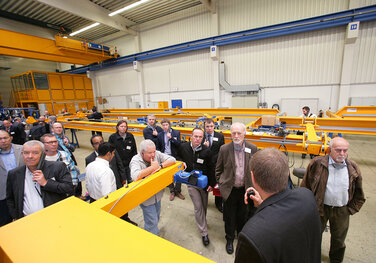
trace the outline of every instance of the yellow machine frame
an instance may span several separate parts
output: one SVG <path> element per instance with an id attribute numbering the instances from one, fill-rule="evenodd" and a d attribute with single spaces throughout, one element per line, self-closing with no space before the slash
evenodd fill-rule
<path id="1" fill-rule="evenodd" d="M 65 109 L 69 112 L 75 112 L 78 110 L 85 110 L 90 108 L 94 105 L 93 98 L 93 94 L 91 80 L 86 75 L 82 75 L 62 73 L 57 73 L 38 71 L 29 71 L 17 75 L 11 76 L 11 79 L 13 88 L 11 97 L 13 101 L 9 104 L 19 107 L 34 107 L 39 108 L 38 104 L 45 104 L 47 110 L 52 114 L 57 114 L 62 113 Z"/>

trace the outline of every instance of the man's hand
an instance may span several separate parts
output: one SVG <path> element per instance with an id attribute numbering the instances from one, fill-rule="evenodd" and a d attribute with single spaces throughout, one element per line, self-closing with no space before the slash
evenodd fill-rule
<path id="1" fill-rule="evenodd" d="M 152 159 L 150 163 L 152 164 L 150 165 L 153 169 L 154 172 L 160 170 L 161 168 L 158 161 Z"/>
<path id="2" fill-rule="evenodd" d="M 205 142 L 202 144 L 205 145 L 207 147 L 209 147 L 209 141 L 205 139 Z"/>
<path id="3" fill-rule="evenodd" d="M 207 192 L 209 192 L 213 191 L 213 187 L 209 186 L 208 185 Z"/>
<path id="4" fill-rule="evenodd" d="M 37 170 L 33 172 L 33 175 L 32 180 L 37 182 L 40 185 L 44 187 L 47 183 L 47 181 L 44 176 L 43 172 L 41 170 Z"/>
<path id="5" fill-rule="evenodd" d="M 157 136 L 158 134 L 157 130 L 154 130 L 153 132 L 153 136 Z"/>
<path id="6" fill-rule="evenodd" d="M 247 192 L 251 190 L 253 190 L 255 194 L 256 195 L 250 195 L 250 199 L 252 199 L 254 203 L 254 206 L 257 207 L 263 202 L 263 201 L 258 191 L 255 190 L 255 188 L 251 187 L 247 189 L 245 194 L 244 196 L 244 200 L 245 204 L 249 205 L 248 204 L 248 199 Z"/>
<path id="7" fill-rule="evenodd" d="M 167 138 L 170 139 L 172 138 L 170 137 L 172 137 L 170 132 L 167 133 Z"/>

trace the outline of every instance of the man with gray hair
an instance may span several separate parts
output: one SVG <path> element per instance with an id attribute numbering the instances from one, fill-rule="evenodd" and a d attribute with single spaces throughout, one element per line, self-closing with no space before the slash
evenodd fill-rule
<path id="1" fill-rule="evenodd" d="M 156 147 L 152 140 L 145 140 L 140 143 L 140 152 L 131 159 L 130 166 L 131 176 L 133 181 L 141 180 L 158 171 L 171 165 L 175 164 L 176 160 L 175 158 L 166 154 L 156 151 Z M 145 230 L 159 236 L 158 222 L 160 217 L 161 201 L 163 194 L 164 190 L 162 190 L 151 197 L 141 204 L 140 206 L 143 212 L 144 220 L 144 228 Z"/>
<path id="2" fill-rule="evenodd" d="M 6 187 L 7 175 L 9 171 L 20 166 L 24 164 L 21 152 L 22 152 L 22 145 L 12 144 L 12 138 L 9 133 L 4 130 L 0 130 L 0 227 L 6 224 L 11 222 L 11 218 L 7 204 L 6 197 Z"/>
<path id="3" fill-rule="evenodd" d="M 8 172 L 6 195 L 9 211 L 13 219 L 18 219 L 38 211 L 57 202 L 62 200 L 73 193 L 73 186 L 71 176 L 63 162 L 52 162 L 44 160 L 42 154 L 44 151 L 44 145 L 40 141 L 32 140 L 27 142 L 23 145 L 22 154 L 25 164 Z"/>
<path id="4" fill-rule="evenodd" d="M 147 116 L 147 120 L 148 124 L 147 127 L 145 127 L 143 131 L 143 135 L 145 139 L 149 139 L 153 141 L 155 145 L 158 145 L 158 134 L 164 130 L 160 127 L 156 125 L 156 116 L 151 114 Z"/>
<path id="5" fill-rule="evenodd" d="M 344 138 L 336 137 L 330 141 L 330 151 L 329 155 L 317 157 L 311 161 L 306 170 L 301 186 L 309 189 L 314 193 L 321 219 L 322 233 L 326 227 L 327 221 L 329 221 L 331 237 L 329 256 L 331 262 L 342 262 L 344 257 L 346 245 L 345 240 L 349 226 L 349 217 L 360 210 L 365 201 L 362 185 L 362 177 L 358 165 L 353 161 L 347 158 L 348 154 L 349 143 Z"/>
<path id="6" fill-rule="evenodd" d="M 232 142 L 226 144 L 221 147 L 218 156 L 215 172 L 221 195 L 224 201 L 223 208 L 223 216 L 225 224 L 226 242 L 226 250 L 228 254 L 233 254 L 233 241 L 235 237 L 235 230 L 239 234 L 243 227 L 247 219 L 248 210 L 243 201 L 245 191 L 248 187 L 252 186 L 250 174 L 249 162 L 253 155 L 257 150 L 257 146 L 251 143 L 245 141 L 246 129 L 245 124 L 237 122 L 232 124 L 231 129 Z"/>
<path id="7" fill-rule="evenodd" d="M 248 188 L 246 192 L 253 191 L 249 198 L 246 193 L 243 198 L 245 203 L 252 202 L 257 209 L 255 213 L 244 226 L 238 237 L 238 241 L 235 259 L 235 263 L 256 262 L 292 262 L 319 263 L 321 260 L 321 240 L 320 221 L 313 193 L 303 188 L 299 188 L 292 190 L 286 188 L 288 181 L 289 171 L 288 160 L 284 153 L 274 148 L 266 148 L 254 154 L 250 162 L 250 170 L 253 187 Z"/>

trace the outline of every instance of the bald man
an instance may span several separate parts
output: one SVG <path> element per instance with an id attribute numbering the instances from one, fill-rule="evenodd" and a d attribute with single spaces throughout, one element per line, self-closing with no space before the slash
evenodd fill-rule
<path id="1" fill-rule="evenodd" d="M 330 262 L 342 262 L 344 257 L 345 249 L 345 240 L 349 226 L 349 216 L 354 214 L 360 210 L 365 201 L 364 193 L 362 187 L 362 177 L 358 165 L 353 161 L 347 158 L 348 154 L 349 143 L 344 139 L 340 137 L 336 137 L 330 141 L 330 155 L 315 157 L 308 166 L 304 177 L 301 186 L 309 189 L 314 193 L 317 204 L 323 232 L 328 220 L 330 224 L 331 241 L 329 254 Z"/>

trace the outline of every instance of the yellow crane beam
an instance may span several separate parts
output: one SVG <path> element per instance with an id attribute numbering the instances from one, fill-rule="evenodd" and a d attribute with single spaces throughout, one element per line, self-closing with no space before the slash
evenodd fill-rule
<path id="1" fill-rule="evenodd" d="M 87 45 L 81 43 L 85 43 L 87 42 L 57 36 L 52 40 L 34 36 L 11 31 L 2 29 L 0 29 L 0 54 L 4 55 L 51 61 L 85 65 L 98 62 L 109 59 L 114 57 L 95 50 L 91 50 L 87 49 Z"/>
<path id="2" fill-rule="evenodd" d="M 177 163 L 150 176 L 139 183 L 135 181 L 126 188 L 124 187 L 93 203 L 89 204 L 75 197 L 71 197 L 0 228 L 0 262 L 28 262 L 32 263 L 69 262 L 171 262 L 171 257 L 179 258 L 179 262 L 187 263 L 196 262 L 203 263 L 212 261 L 144 230 L 118 218 L 135 206 L 141 203 L 157 192 L 163 189 L 173 181 L 173 174 L 182 169 L 182 163 Z M 124 196 L 116 205 L 110 214 L 109 209 L 123 194 Z M 43 243 L 43 253 L 36 253 L 40 248 Z M 127 253 L 124 255 L 124 243 L 127 247 Z M 83 237 L 83 239 L 72 239 L 73 236 Z M 71 251 L 80 251 L 75 254 Z"/>
<path id="3" fill-rule="evenodd" d="M 376 118 L 376 106 L 345 106 L 338 111 L 337 110 L 336 115 L 343 118 Z"/>

